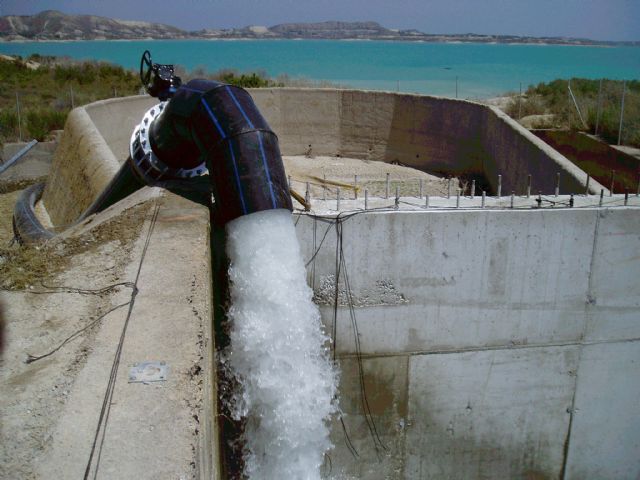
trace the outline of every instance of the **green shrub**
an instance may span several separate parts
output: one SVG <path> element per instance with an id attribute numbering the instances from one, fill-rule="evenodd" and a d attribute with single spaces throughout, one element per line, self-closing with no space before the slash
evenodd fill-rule
<path id="1" fill-rule="evenodd" d="M 569 81 L 560 79 L 530 87 L 523 96 L 521 108 L 517 98 L 512 99 L 506 110 L 512 117 L 517 118 L 520 107 L 523 117 L 528 115 L 550 113 L 554 114 L 560 123 L 567 128 L 595 133 L 597 124 L 597 134 L 610 143 L 617 143 L 619 129 L 622 86 L 622 81 L 602 80 L 602 91 L 599 101 L 600 81 L 574 78 L 569 82 L 586 126 L 581 121 L 568 89 Z M 626 83 L 625 104 L 623 123 L 622 143 L 640 147 L 640 81 L 634 80 Z M 598 119 L 598 109 L 600 114 Z"/>
<path id="2" fill-rule="evenodd" d="M 66 120 L 67 112 L 48 109 L 42 109 L 38 110 L 31 110 L 27 112 L 26 117 L 27 128 L 31 138 L 41 141 L 45 140 L 51 131 L 54 130 L 62 129 Z"/>
<path id="3" fill-rule="evenodd" d="M 18 118 L 16 112 L 3 110 L 0 113 L 0 141 L 4 141 L 10 139 L 12 139 L 18 136 Z"/>

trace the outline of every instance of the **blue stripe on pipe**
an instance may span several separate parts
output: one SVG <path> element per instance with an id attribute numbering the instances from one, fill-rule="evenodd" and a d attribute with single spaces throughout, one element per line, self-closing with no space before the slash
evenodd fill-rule
<path id="1" fill-rule="evenodd" d="M 229 141 L 229 148 L 231 155 L 236 181 L 237 186 L 242 206 L 243 214 L 245 215 L 247 214 L 247 210 L 245 202 L 241 184 L 238 170 L 232 143 L 233 142 Z"/>
<path id="2" fill-rule="evenodd" d="M 275 210 L 277 208 L 275 196 L 268 166 L 266 160 L 266 156 L 264 150 L 262 138 L 262 133 L 259 131 L 257 131 L 260 149 L 263 163 L 266 175 L 272 201 L 272 205 Z M 250 128 L 255 129 L 254 125 L 253 125 L 235 96 L 227 84 L 226 89 L 230 96 L 248 124 L 249 124 Z"/>
<path id="3" fill-rule="evenodd" d="M 257 131 L 260 149 L 264 167 L 266 172 L 267 180 L 269 187 L 272 203 L 273 208 L 277 209 L 275 196 L 269 170 L 267 164 L 262 139 L 262 133 L 259 131 Z"/>
<path id="4" fill-rule="evenodd" d="M 253 129 L 255 128 L 235 96 L 227 84 L 227 86 L 225 87 L 231 98 L 243 116 L 245 120 L 249 125 L 250 128 Z"/>
<path id="5" fill-rule="evenodd" d="M 181 86 L 180 89 L 181 89 L 192 92 L 197 93 L 205 93 L 204 91 L 200 90 L 185 86 Z"/>
<path id="6" fill-rule="evenodd" d="M 212 111 L 203 96 L 201 99 L 201 101 L 208 113 L 210 117 L 214 123 L 222 138 L 222 139 L 226 139 L 226 135 Z"/>

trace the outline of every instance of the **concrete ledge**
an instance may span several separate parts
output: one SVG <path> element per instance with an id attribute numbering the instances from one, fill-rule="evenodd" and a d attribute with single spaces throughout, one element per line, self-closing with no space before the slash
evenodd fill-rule
<path id="1" fill-rule="evenodd" d="M 56 227 L 73 223 L 80 215 L 105 188 L 119 168 L 119 163 L 83 106 L 75 109 L 69 114 L 59 146 L 56 151 L 47 183 L 42 199 L 52 221 Z"/>

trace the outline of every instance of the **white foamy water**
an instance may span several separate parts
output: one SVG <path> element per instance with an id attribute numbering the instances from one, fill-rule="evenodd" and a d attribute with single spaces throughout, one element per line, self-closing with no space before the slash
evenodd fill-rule
<path id="1" fill-rule="evenodd" d="M 235 419 L 247 418 L 243 439 L 244 443 L 245 474 L 251 479 L 319 479 L 325 452 L 332 448 L 327 421 L 337 408 L 333 401 L 337 386 L 337 374 L 330 360 L 328 338 L 322 328 L 319 312 L 312 300 L 312 290 L 307 286 L 305 271 L 290 211 L 285 210 L 269 210 L 241 217 L 227 224 L 227 250 L 231 263 L 229 271 L 232 305 L 228 314 L 231 323 L 230 347 L 223 357 L 224 365 L 238 381 L 240 388 L 234 395 L 231 408 Z"/>

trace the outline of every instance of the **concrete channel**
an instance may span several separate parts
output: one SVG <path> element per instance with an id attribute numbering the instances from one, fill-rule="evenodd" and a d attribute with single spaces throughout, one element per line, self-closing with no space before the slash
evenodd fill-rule
<path id="1" fill-rule="evenodd" d="M 497 109 L 467 101 L 391 93 L 319 89 L 259 89 L 250 92 L 279 139 L 283 155 L 344 157 L 403 165 L 439 175 L 487 179 L 492 195 L 406 196 L 370 199 L 345 197 L 339 207 L 335 199 L 311 198 L 311 210 L 294 212 L 309 280 L 341 368 L 340 403 L 344 415 L 331 424 L 335 449 L 329 453 L 325 473 L 333 478 L 392 479 L 441 478 L 637 478 L 640 473 L 640 286 L 640 197 L 612 194 L 575 165 Z M 162 458 L 158 468 L 166 468 L 173 454 L 194 448 L 195 476 L 218 479 L 220 451 L 217 430 L 210 242 L 207 209 L 167 192 L 146 188 L 127 201 L 127 206 L 148 202 L 162 205 L 142 294 L 135 354 L 129 352 L 127 360 L 161 355 L 180 372 L 188 372 L 196 356 L 203 375 L 201 401 L 181 394 L 179 381 L 149 396 L 143 391 L 121 398 L 111 441 L 105 452 L 105 469 L 123 466 L 140 478 L 161 478 L 148 466 Z M 41 200 L 53 224 L 61 229 L 74 221 L 103 190 L 127 156 L 131 131 L 155 99 L 141 96 L 97 102 L 74 110 L 69 117 Z M 80 389 L 56 429 L 49 457 L 67 452 L 69 439 L 60 443 L 58 434 L 73 425 L 79 410 L 86 419 L 97 412 L 79 406 L 92 400 Z M 118 204 L 74 229 L 87 229 L 127 210 Z M 75 473 L 74 458 L 56 467 L 61 478 Z M 163 435 L 157 435 L 139 426 L 156 423 L 162 415 Z M 195 435 L 184 425 L 195 411 L 199 418 Z M 126 378 L 119 378 L 118 391 L 128 391 Z M 125 269 L 130 272 L 137 264 L 135 258 Z M 193 326 L 195 310 L 202 325 Z M 78 448 L 76 458 L 86 454 L 86 448 Z"/>

